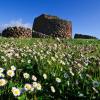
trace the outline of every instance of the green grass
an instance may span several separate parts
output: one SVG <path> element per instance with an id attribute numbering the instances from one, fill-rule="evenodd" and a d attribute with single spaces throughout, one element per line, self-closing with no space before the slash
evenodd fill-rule
<path id="1" fill-rule="evenodd" d="M 25 97 L 30 100 L 31 98 L 32 97 L 36 98 L 40 100 L 45 100 L 45 97 L 47 100 L 56 99 L 66 100 L 69 99 L 85 99 L 89 100 L 94 99 L 99 99 L 100 97 L 100 93 L 99 95 L 100 89 L 100 42 L 99 40 L 77 39 L 69 39 L 71 40 L 64 39 L 60 39 L 44 38 L 46 39 L 38 38 L 17 39 L 9 38 L 0 38 L 0 64 L 3 69 L 4 67 L 6 71 L 7 70 L 13 65 L 18 69 L 22 69 L 22 74 L 25 72 L 29 73 L 30 75 L 34 75 L 33 74 L 37 77 L 38 81 L 37 82 L 41 83 L 42 87 L 42 91 L 35 91 L 35 97 L 30 93 L 31 92 L 25 94 L 25 93 L 18 97 L 17 99 L 21 100 L 21 98 L 25 98 Z M 32 80 L 31 79 L 28 81 L 23 78 L 19 74 L 18 73 L 13 80 L 14 82 L 13 83 L 12 87 L 14 87 L 14 83 L 17 78 L 19 83 L 20 84 L 16 84 L 17 87 L 23 88 L 24 84 L 27 82 L 31 84 L 32 84 Z M 55 93 L 53 93 L 50 87 L 53 86 L 55 90 Z M 47 74 L 47 79 L 43 79 L 43 74 Z M 60 83 L 56 81 L 56 78 L 58 78 L 62 81 Z M 10 97 L 8 95 L 8 99 L 9 98 L 13 97 L 12 93 L 10 91 Z M 8 93 L 11 89 L 10 87 L 8 92 Z M 19 75 L 19 79 L 18 80 L 18 75 Z M 8 89 L 7 87 L 4 88 Z M 21 82 L 19 81 L 22 80 Z"/>

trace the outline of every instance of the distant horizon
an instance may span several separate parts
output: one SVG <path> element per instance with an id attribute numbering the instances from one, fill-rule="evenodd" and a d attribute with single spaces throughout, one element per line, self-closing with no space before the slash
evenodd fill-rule
<path id="1" fill-rule="evenodd" d="M 100 6 L 100 2 L 99 0 L 93 1 L 95 0 L 83 0 L 85 1 L 80 0 L 74 1 L 76 0 L 63 0 L 63 3 L 62 0 L 41 0 L 43 1 L 39 0 L 9 0 L 11 1 L 5 0 L 1 0 L 0 3 L 0 14 L 1 12 L 0 21 L 0 30 L 1 30 L 7 26 L 12 25 L 19 24 L 23 26 L 32 27 L 35 16 L 36 17 L 44 13 L 47 14 L 55 16 L 57 16 L 62 19 L 67 20 L 68 20 L 72 21 L 72 25 L 73 31 L 72 29 L 73 37 L 75 33 L 78 33 L 87 35 L 94 36 L 100 39 Z"/>

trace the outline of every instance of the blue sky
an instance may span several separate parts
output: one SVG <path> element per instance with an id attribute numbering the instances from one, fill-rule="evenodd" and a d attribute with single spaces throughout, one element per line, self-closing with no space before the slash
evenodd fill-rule
<path id="1" fill-rule="evenodd" d="M 11 23 L 13 20 L 13 23 L 17 21 L 18 23 L 22 22 L 29 25 L 32 25 L 33 22 L 35 17 L 38 16 L 43 13 L 54 15 L 56 15 L 60 17 L 61 18 L 71 20 L 73 25 L 73 34 L 76 33 L 89 34 L 97 37 L 100 38 L 100 0 L 0 0 L 0 25 L 4 24 L 3 25 Z"/>

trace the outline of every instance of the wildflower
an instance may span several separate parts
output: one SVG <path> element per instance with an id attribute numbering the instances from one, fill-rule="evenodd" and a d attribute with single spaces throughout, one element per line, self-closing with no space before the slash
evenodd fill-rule
<path id="1" fill-rule="evenodd" d="M 47 76 L 44 72 L 43 77 L 45 79 L 47 79 Z"/>
<path id="2" fill-rule="evenodd" d="M 0 79 L 0 86 L 3 86 L 7 84 L 7 81 L 4 79 Z"/>
<path id="3" fill-rule="evenodd" d="M 13 77 L 15 74 L 13 70 L 8 70 L 7 73 L 8 76 Z"/>
<path id="4" fill-rule="evenodd" d="M 34 90 L 33 86 L 30 91 L 33 92 L 31 91 L 35 91 Z"/>
<path id="5" fill-rule="evenodd" d="M 55 89 L 54 86 L 51 86 L 51 90 L 54 94 L 55 93 Z"/>
<path id="6" fill-rule="evenodd" d="M 5 70 L 3 68 L 0 68 L 0 73 L 1 73 Z"/>
<path id="7" fill-rule="evenodd" d="M 33 88 L 37 88 L 37 82 L 33 82 Z"/>
<path id="8" fill-rule="evenodd" d="M 79 63 L 77 64 L 80 69 L 81 67 L 83 66 Z"/>
<path id="9" fill-rule="evenodd" d="M 32 63 L 31 62 L 31 60 L 28 60 L 28 64 Z"/>
<path id="10" fill-rule="evenodd" d="M 37 90 L 41 90 L 41 84 L 39 83 L 37 83 Z"/>
<path id="11" fill-rule="evenodd" d="M 12 87 L 12 91 L 14 96 L 20 96 L 21 92 L 18 88 L 14 87 Z"/>
<path id="12" fill-rule="evenodd" d="M 23 75 L 25 79 L 27 79 L 31 76 L 27 73 L 24 73 Z"/>
<path id="13" fill-rule="evenodd" d="M 61 83 L 61 79 L 60 78 L 56 78 L 56 82 Z"/>
<path id="14" fill-rule="evenodd" d="M 13 64 L 11 67 L 11 70 L 15 71 L 16 69 L 16 68 Z"/>
<path id="15" fill-rule="evenodd" d="M 24 88 L 25 88 L 26 91 L 31 90 L 32 87 L 31 84 L 25 84 Z"/>
<path id="16" fill-rule="evenodd" d="M 37 81 L 37 78 L 33 75 L 32 74 L 32 79 L 33 81 Z"/>
<path id="17" fill-rule="evenodd" d="M 0 72 L 0 78 L 5 77 L 5 75 L 4 74 Z"/>

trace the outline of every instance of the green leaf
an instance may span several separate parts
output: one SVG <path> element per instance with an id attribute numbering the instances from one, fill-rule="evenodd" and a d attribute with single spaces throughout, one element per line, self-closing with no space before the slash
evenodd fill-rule
<path id="1" fill-rule="evenodd" d="M 26 100 L 26 98 L 25 94 L 23 96 L 22 94 L 19 98 L 18 96 L 18 100 Z"/>

